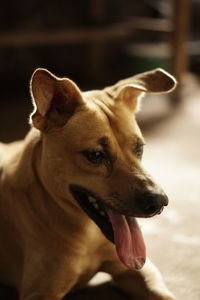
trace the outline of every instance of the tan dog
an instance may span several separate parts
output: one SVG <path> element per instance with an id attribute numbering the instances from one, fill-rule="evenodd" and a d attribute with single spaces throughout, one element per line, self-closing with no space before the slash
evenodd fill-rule
<path id="1" fill-rule="evenodd" d="M 35 109 L 31 116 L 33 127 L 24 140 L 6 145 L 0 143 L 0 281 L 15 286 L 20 291 L 20 300 L 59 300 L 72 289 L 83 286 L 99 271 L 104 271 L 112 275 L 113 282 L 135 299 L 168 300 L 175 299 L 164 284 L 158 271 L 148 260 L 144 266 L 146 257 L 144 239 L 134 217 L 150 217 L 161 212 L 168 200 L 163 191 L 143 169 L 141 163 L 144 140 L 133 115 L 138 108 L 140 97 L 146 93 L 161 93 L 171 91 L 176 85 L 175 79 L 160 68 L 119 82 L 115 85 L 101 90 L 81 92 L 74 82 L 66 78 L 59 78 L 44 69 L 37 69 L 32 76 L 31 85 L 31 92 Z"/>

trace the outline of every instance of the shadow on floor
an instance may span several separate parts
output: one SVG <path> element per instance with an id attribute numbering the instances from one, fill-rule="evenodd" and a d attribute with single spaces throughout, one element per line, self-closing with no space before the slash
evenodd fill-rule
<path id="1" fill-rule="evenodd" d="M 75 291 L 75 292 L 69 294 L 69 295 L 65 296 L 63 300 L 89 300 L 93 299 L 98 300 L 108 300 L 112 299 L 119 300 L 129 300 L 130 298 L 125 295 L 120 291 L 116 288 L 111 285 L 111 283 L 107 282 L 103 283 L 96 286 L 89 286 L 83 289 Z M 0 286 L 0 295 L 1 295 L 0 299 L 3 300 L 19 300 L 18 295 L 15 289 L 2 286 Z"/>

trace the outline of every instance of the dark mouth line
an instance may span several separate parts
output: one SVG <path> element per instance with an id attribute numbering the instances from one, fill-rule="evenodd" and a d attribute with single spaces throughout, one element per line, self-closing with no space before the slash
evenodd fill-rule
<path id="1" fill-rule="evenodd" d="M 93 193 L 92 192 L 80 187 L 78 187 L 76 188 L 80 190 L 78 192 L 76 191 L 75 193 L 79 193 L 80 197 L 81 198 L 85 198 L 85 200 L 88 200 L 83 203 L 89 207 L 87 208 L 89 208 L 94 211 L 94 212 L 99 214 L 99 216 L 106 218 L 107 218 L 109 222 L 109 220 L 108 216 L 104 208 L 103 207 L 102 200 L 100 200 L 98 196 L 97 196 Z M 81 204 L 83 204 L 82 202 Z"/>
<path id="2" fill-rule="evenodd" d="M 103 200 L 96 195 L 91 191 L 84 188 L 78 185 L 72 184 L 69 187 L 71 193 L 74 198 L 83 211 L 89 216 L 89 218 L 93 220 L 97 225 L 106 237 L 108 239 L 112 242 L 114 243 L 114 235 L 113 228 L 106 210 L 107 209 L 115 210 L 115 209 L 109 206 L 104 204 Z M 127 218 L 133 217 L 134 218 L 148 218 L 158 214 L 162 212 L 157 213 L 152 213 L 152 214 L 147 216 L 147 215 L 138 214 L 134 215 L 125 213 L 120 213 L 123 215 Z"/>
<path id="3" fill-rule="evenodd" d="M 99 202 L 96 197 L 90 196 L 88 196 L 88 201 L 92 206 L 101 216 L 106 217 L 107 215 L 105 211 L 103 209 L 99 203 Z"/>
<path id="4" fill-rule="evenodd" d="M 103 201 L 99 199 L 100 198 L 90 191 L 86 189 L 76 185 L 70 185 L 70 190 L 73 196 L 83 210 L 98 226 L 106 237 L 112 242 L 114 242 L 113 231 L 110 221 L 105 209 L 104 208 Z"/>

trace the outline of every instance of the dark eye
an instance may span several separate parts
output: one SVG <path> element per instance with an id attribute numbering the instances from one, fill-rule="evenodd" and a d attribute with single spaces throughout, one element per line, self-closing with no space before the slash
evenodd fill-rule
<path id="1" fill-rule="evenodd" d="M 134 153 L 139 157 L 141 157 L 143 153 L 144 144 L 137 144 L 134 150 Z"/>
<path id="2" fill-rule="evenodd" d="M 87 160 L 93 164 L 99 165 L 100 164 L 104 162 L 106 157 L 105 156 L 104 152 L 100 150 L 85 150 L 87 151 L 83 151 L 82 153 L 86 158 Z"/>

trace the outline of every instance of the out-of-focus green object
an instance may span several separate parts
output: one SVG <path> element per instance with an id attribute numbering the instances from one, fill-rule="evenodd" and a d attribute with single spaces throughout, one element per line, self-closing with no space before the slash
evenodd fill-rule
<path id="1" fill-rule="evenodd" d="M 162 43 L 142 43 L 138 44 L 138 43 L 128 47 L 126 50 L 128 68 L 130 68 L 130 70 L 136 74 L 142 72 L 155 68 L 159 67 L 164 68 L 164 69 L 169 71 L 170 67 L 170 49 L 169 45 Z"/>

